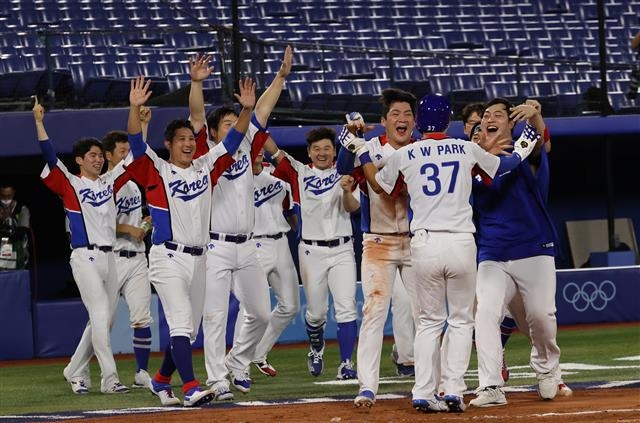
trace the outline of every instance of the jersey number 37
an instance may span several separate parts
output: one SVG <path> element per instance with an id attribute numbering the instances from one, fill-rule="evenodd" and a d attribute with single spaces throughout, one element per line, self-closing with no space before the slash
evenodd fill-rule
<path id="1" fill-rule="evenodd" d="M 449 185 L 447 189 L 447 193 L 453 193 L 455 188 L 459 166 L 459 161 L 451 161 L 449 162 L 442 162 L 440 166 L 434 163 L 425 163 L 420 169 L 420 174 L 425 175 L 427 182 L 422 188 L 425 195 L 430 196 L 438 195 L 442 190 L 442 183 L 441 178 L 444 176 L 446 182 L 446 176 L 441 174 L 441 170 L 443 171 L 447 168 L 451 168 L 451 176 Z"/>

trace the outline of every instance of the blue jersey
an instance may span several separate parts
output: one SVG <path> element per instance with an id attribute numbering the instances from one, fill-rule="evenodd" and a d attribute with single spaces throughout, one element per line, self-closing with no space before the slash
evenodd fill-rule
<path id="1" fill-rule="evenodd" d="M 557 236 L 551 219 L 546 208 L 546 198 L 549 182 L 549 171 L 546 151 L 542 148 L 539 168 L 534 176 L 526 159 L 513 171 L 496 177 L 491 185 L 482 184 L 478 179 L 474 180 L 473 195 L 473 203 L 477 232 L 476 236 L 478 247 L 478 263 L 486 260 L 501 261 L 513 260 L 542 255 L 556 256 Z"/>

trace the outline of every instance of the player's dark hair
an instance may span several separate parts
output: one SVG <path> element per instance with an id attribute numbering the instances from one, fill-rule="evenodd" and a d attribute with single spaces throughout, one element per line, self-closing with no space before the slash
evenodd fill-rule
<path id="1" fill-rule="evenodd" d="M 189 128 L 193 133 L 193 127 L 190 121 L 185 119 L 175 119 L 168 124 L 165 129 L 164 134 L 164 139 L 167 141 L 172 142 L 174 137 L 177 130 L 183 128 Z"/>
<path id="2" fill-rule="evenodd" d="M 327 127 L 321 127 L 310 130 L 306 135 L 306 139 L 308 146 L 311 146 L 313 143 L 323 139 L 327 139 L 331 140 L 332 144 L 335 142 L 336 133 L 334 129 Z"/>
<path id="3" fill-rule="evenodd" d="M 501 104 L 504 105 L 508 116 L 510 112 L 510 109 L 514 107 L 514 105 L 508 100 L 504 98 L 498 97 L 497 97 L 485 104 L 483 109 L 482 114 L 490 107 L 497 104 Z M 512 135 L 515 127 L 515 124 L 511 131 Z M 509 120 L 511 120 L 510 117 Z"/>
<path id="4" fill-rule="evenodd" d="M 95 138 L 90 137 L 88 138 L 82 138 L 75 142 L 72 149 L 73 158 L 78 157 L 83 158 L 90 150 L 93 146 L 97 146 L 104 153 L 104 149 L 102 144 L 99 140 Z"/>
<path id="5" fill-rule="evenodd" d="M 462 120 L 465 125 L 473 113 L 477 113 L 481 117 L 485 109 L 484 103 L 469 103 L 462 108 L 461 114 Z"/>
<path id="6" fill-rule="evenodd" d="M 225 105 L 217 108 L 208 114 L 207 119 L 207 125 L 209 130 L 213 129 L 217 130 L 220 122 L 226 115 L 232 114 L 237 117 L 238 115 L 234 107 L 230 105 Z"/>
<path id="7" fill-rule="evenodd" d="M 406 91 L 395 88 L 389 88 L 382 91 L 378 101 L 382 104 L 382 117 L 386 118 L 389 111 L 392 103 L 397 102 L 405 102 L 409 104 L 411 108 L 412 113 L 415 118 L 417 100 L 415 96 L 411 93 Z"/>
<path id="8" fill-rule="evenodd" d="M 116 143 L 128 143 L 128 137 L 126 131 L 115 130 L 109 132 L 103 137 L 102 141 L 103 147 L 105 152 L 113 153 L 116 147 Z"/>

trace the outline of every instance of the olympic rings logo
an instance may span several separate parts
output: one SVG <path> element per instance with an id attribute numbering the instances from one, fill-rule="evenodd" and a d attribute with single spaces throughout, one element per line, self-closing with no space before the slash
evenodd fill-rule
<path id="1" fill-rule="evenodd" d="M 609 301 L 613 300 L 616 294 L 616 287 L 611 281 L 607 280 L 601 282 L 599 286 L 595 283 L 591 281 L 587 281 L 580 286 L 572 282 L 568 283 L 563 289 L 563 296 L 565 301 L 573 306 L 576 311 L 583 312 L 587 310 L 590 306 L 596 311 L 602 311 L 607 305 Z"/>

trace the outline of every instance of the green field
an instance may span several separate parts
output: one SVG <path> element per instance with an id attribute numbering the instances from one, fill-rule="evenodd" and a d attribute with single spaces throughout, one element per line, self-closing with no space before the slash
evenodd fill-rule
<path id="1" fill-rule="evenodd" d="M 35 360 L 25 365 L 11 365 L 0 367 L 0 415 L 36 413 L 50 413 L 62 411 L 109 409 L 159 406 L 159 401 L 146 390 L 136 390 L 124 395 L 104 395 L 99 393 L 99 369 L 95 358 L 92 364 L 92 379 L 94 387 L 89 395 L 74 395 L 61 375 L 67 361 Z M 576 382 L 640 380 L 640 324 L 634 325 L 560 329 L 558 339 L 562 352 L 562 363 L 566 382 L 570 385 Z M 306 366 L 306 346 L 288 346 L 275 349 L 270 355 L 270 361 L 279 372 L 276 378 L 268 378 L 252 370 L 254 383 L 249 394 L 234 392 L 237 401 L 297 399 L 304 397 L 342 396 L 355 396 L 358 390 L 357 381 L 335 382 L 338 359 L 337 345 L 329 343 L 325 351 L 325 371 L 318 379 L 309 375 Z M 506 354 L 512 377 L 508 386 L 531 385 L 535 383 L 534 375 L 528 366 L 529 349 L 523 336 L 516 333 L 509 342 Z M 381 381 L 379 394 L 392 392 L 408 394 L 413 380 L 397 378 L 389 357 L 391 342 L 385 342 L 382 358 Z M 131 356 L 116 356 L 118 368 L 123 384 L 131 385 L 135 363 Z M 474 350 L 466 380 L 469 388 L 477 387 L 476 357 Z M 206 379 L 202 353 L 198 350 L 193 358 L 197 376 L 202 380 Z M 158 354 L 151 358 L 150 368 L 155 371 L 162 360 Z"/>

